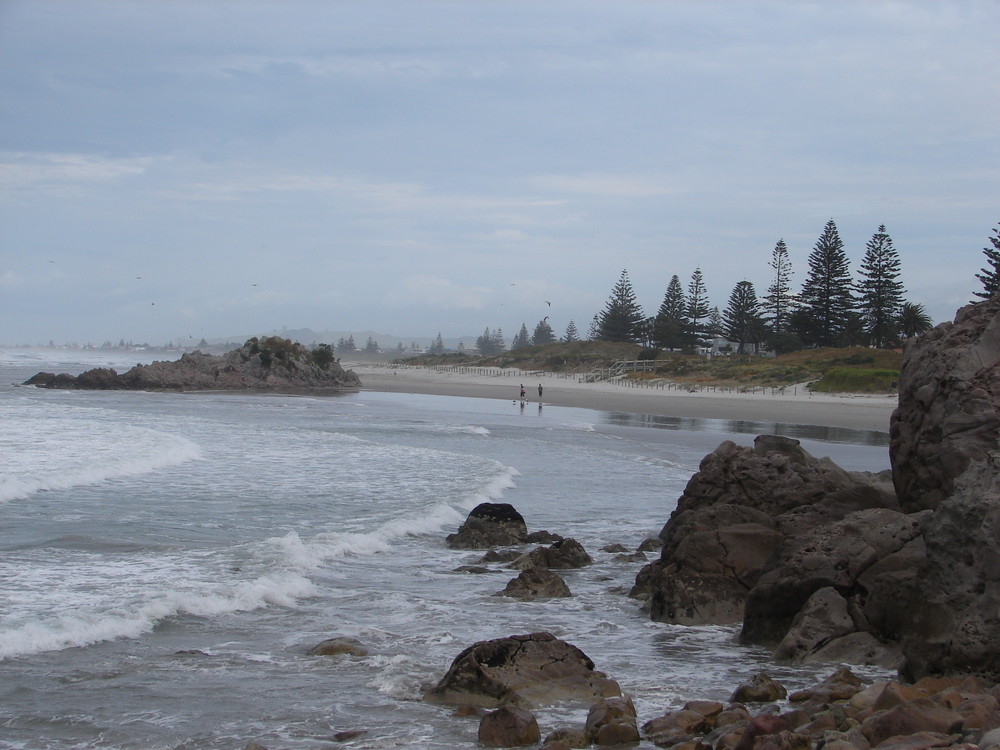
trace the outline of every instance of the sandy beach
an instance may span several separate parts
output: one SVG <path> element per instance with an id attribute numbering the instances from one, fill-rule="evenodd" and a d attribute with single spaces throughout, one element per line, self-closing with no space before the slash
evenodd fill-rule
<path id="1" fill-rule="evenodd" d="M 355 371 L 361 379 L 363 390 L 514 400 L 518 398 L 520 385 L 524 385 L 529 403 L 539 403 L 538 386 L 544 387 L 541 402 L 545 404 L 617 412 L 693 418 L 759 421 L 888 432 L 890 416 L 897 403 L 894 396 L 810 394 L 804 386 L 786 387 L 783 393 L 771 390 L 741 393 L 704 390 L 695 392 L 630 386 L 612 382 L 580 383 L 575 376 L 562 376 L 552 373 L 524 372 L 513 369 L 489 370 L 372 365 L 344 361 L 344 366 Z"/>

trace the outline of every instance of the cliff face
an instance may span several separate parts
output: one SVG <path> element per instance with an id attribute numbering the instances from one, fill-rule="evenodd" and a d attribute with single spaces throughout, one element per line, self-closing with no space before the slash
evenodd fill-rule
<path id="1" fill-rule="evenodd" d="M 277 337 L 250 339 L 242 347 L 220 356 L 210 355 L 197 351 L 185 354 L 178 361 L 158 361 L 148 365 L 137 365 L 122 375 L 111 369 L 99 368 L 85 372 L 75 377 L 65 374 L 39 373 L 25 383 L 48 388 L 111 390 L 189 391 L 204 390 L 274 390 L 278 391 L 315 390 L 356 390 L 361 387 L 360 378 L 352 371 L 344 370 L 326 347 L 311 351 L 302 345 Z"/>

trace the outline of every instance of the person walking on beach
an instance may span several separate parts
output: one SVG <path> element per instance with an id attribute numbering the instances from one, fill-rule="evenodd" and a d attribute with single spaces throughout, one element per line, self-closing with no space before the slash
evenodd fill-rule
<path id="1" fill-rule="evenodd" d="M 540 400 L 542 397 L 543 392 L 543 388 L 542 384 L 538 384 L 538 394 Z"/>
<path id="2" fill-rule="evenodd" d="M 526 392 L 525 388 L 523 384 L 521 384 L 520 389 L 520 396 L 521 400 L 525 399 Z"/>

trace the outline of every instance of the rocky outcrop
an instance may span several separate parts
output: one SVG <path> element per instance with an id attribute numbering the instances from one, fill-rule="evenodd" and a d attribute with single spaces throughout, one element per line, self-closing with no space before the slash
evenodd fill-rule
<path id="1" fill-rule="evenodd" d="M 640 570 L 632 596 L 648 600 L 652 619 L 679 624 L 710 624 L 733 623 L 743 620 L 746 602 L 768 563 L 786 546 L 802 536 L 830 526 L 859 510 L 877 508 L 899 515 L 887 476 L 846 472 L 826 458 L 818 459 L 807 453 L 796 440 L 774 436 L 758 436 L 752 448 L 740 447 L 728 440 L 702 460 L 698 473 L 693 476 L 660 534 L 663 543 L 659 560 Z M 787 628 L 801 604 L 818 588 L 829 584 L 817 580 L 795 593 L 798 607 L 781 614 Z"/>
<path id="2" fill-rule="evenodd" d="M 988 492 L 995 498 L 999 485 L 995 455 L 1000 445 L 1000 295 L 991 300 L 965 307 L 958 312 L 954 323 L 945 323 L 910 342 L 905 350 L 899 385 L 899 404 L 892 416 L 890 454 L 897 493 L 905 510 L 934 509 L 959 490 L 964 494 Z"/>
<path id="3" fill-rule="evenodd" d="M 275 336 L 263 339 L 251 338 L 242 347 L 220 356 L 206 354 L 199 351 L 186 353 L 177 361 L 158 361 L 148 365 L 137 365 L 121 375 L 112 369 L 99 368 L 85 372 L 75 377 L 65 374 L 39 373 L 24 383 L 46 388 L 108 390 L 185 391 L 214 390 L 265 390 L 286 392 L 305 391 L 352 391 L 361 387 L 360 378 L 352 371 L 344 370 L 335 359 L 328 346 L 311 351 L 299 344 Z"/>
<path id="4" fill-rule="evenodd" d="M 899 405 L 891 420 L 891 488 L 883 475 L 848 474 L 825 459 L 811 458 L 795 441 L 761 435 L 751 450 L 726 442 L 704 459 L 659 537 L 664 541 L 660 560 L 642 569 L 632 595 L 648 600 L 652 618 L 677 623 L 743 622 L 742 641 L 777 646 L 776 657 L 783 661 L 841 661 L 901 666 L 902 674 L 912 679 L 931 674 L 974 675 L 996 682 L 1000 676 L 1000 297 L 959 310 L 956 320 L 908 343 L 901 372 Z"/>
<path id="5" fill-rule="evenodd" d="M 528 536 L 527 528 L 524 518 L 512 505 L 505 503 L 487 503 L 478 504 L 468 515 L 466 520 L 459 528 L 457 532 L 446 537 L 446 544 L 452 549 L 487 549 L 492 547 L 525 544 Z"/>
<path id="6" fill-rule="evenodd" d="M 879 626 L 902 639 L 905 658 L 903 673 L 912 678 L 930 674 L 972 674 L 1000 681 L 1000 297 L 961 309 L 953 323 L 939 326 L 906 348 L 901 375 L 899 405 L 892 417 L 891 452 L 894 481 L 905 508 L 932 509 L 921 526 L 926 558 L 921 565 L 898 572 L 875 593 L 869 606 Z"/>
<path id="7" fill-rule="evenodd" d="M 521 706 L 545 705 L 563 701 L 591 704 L 599 698 L 620 696 L 620 687 L 603 673 L 594 669 L 594 664 L 580 649 L 545 632 L 478 642 L 460 653 L 437 685 L 425 694 L 425 700 L 438 703 L 494 707 L 509 703 Z"/>

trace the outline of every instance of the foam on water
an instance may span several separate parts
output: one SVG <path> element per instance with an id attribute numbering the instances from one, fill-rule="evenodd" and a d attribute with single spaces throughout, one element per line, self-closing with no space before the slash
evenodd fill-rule
<path id="1" fill-rule="evenodd" d="M 200 458 L 203 453 L 198 445 L 186 438 L 155 430 L 108 421 L 101 411 L 26 401 L 0 401 L 0 420 L 5 425 L 0 437 L 0 452 L 4 457 L 0 483 L 0 502 L 26 498 L 43 490 L 61 490 L 83 485 L 91 485 L 117 478 L 145 474 Z"/>

